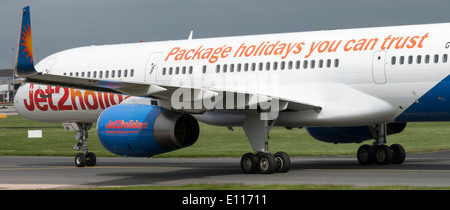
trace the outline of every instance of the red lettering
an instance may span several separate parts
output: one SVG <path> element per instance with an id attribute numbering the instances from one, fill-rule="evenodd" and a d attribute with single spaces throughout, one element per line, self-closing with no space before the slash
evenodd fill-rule
<path id="1" fill-rule="evenodd" d="M 109 94 L 109 100 L 110 98 L 111 105 L 116 105 L 117 104 L 115 100 L 114 101 L 114 96 L 117 94 Z"/>
<path id="2" fill-rule="evenodd" d="M 105 109 L 105 106 L 103 102 L 102 92 L 97 92 L 98 96 L 98 99 L 100 106 L 101 109 Z"/>
<path id="3" fill-rule="evenodd" d="M 191 59 L 193 56 L 188 56 L 190 52 L 191 54 L 191 52 L 194 53 L 195 51 L 195 49 L 191 49 L 187 51 L 185 55 L 184 59 L 187 60 Z"/>
<path id="4" fill-rule="evenodd" d="M 173 48 L 167 56 L 165 60 L 166 62 L 168 60 L 171 55 L 175 55 L 180 49 L 180 47 L 177 47 Z"/>
<path id="5" fill-rule="evenodd" d="M 41 104 L 39 103 L 45 102 L 43 103 L 47 102 L 47 99 L 45 98 L 39 97 L 44 94 L 44 91 L 41 89 L 39 89 L 35 91 L 34 95 L 34 99 L 36 107 L 42 111 L 47 111 L 48 109 L 48 105 L 45 104 L 41 106 Z"/>
<path id="6" fill-rule="evenodd" d="M 27 99 L 24 99 L 24 104 L 26 109 L 30 111 L 34 111 L 35 108 L 34 103 L 34 93 L 33 95 L 34 91 L 32 89 L 32 85 L 30 85 L 29 95 L 28 99 L 29 98 L 30 102 L 28 105 L 27 100 Z"/>
<path id="7" fill-rule="evenodd" d="M 53 103 L 53 92 L 54 94 L 56 90 L 53 89 L 52 86 L 47 86 L 47 87 L 46 91 L 45 91 L 48 96 L 49 94 L 49 97 L 47 99 L 50 109 L 55 110 L 53 111 L 57 111 L 58 110 L 57 105 L 56 107 Z"/>
<path id="8" fill-rule="evenodd" d="M 103 93 L 103 96 L 106 108 L 110 107 L 111 106 L 109 102 L 108 95 L 110 94 L 106 93 Z"/>
<path id="9" fill-rule="evenodd" d="M 64 104 L 67 100 L 69 97 L 69 88 L 63 88 L 64 92 L 64 94 L 60 100 L 58 102 L 58 109 L 61 110 L 73 110 L 73 107 L 70 105 L 64 105 Z M 56 87 L 55 90 L 59 92 L 60 87 Z"/>
<path id="10" fill-rule="evenodd" d="M 86 108 L 85 105 L 83 101 L 83 97 L 81 91 L 79 90 L 74 89 L 70 89 L 70 94 L 73 107 L 74 110 L 78 110 L 78 108 L 76 104 L 76 99 L 78 96 L 78 100 L 80 104 L 80 108 L 83 110 L 87 109 Z"/>
<path id="11" fill-rule="evenodd" d="M 85 91 L 84 95 L 84 99 L 85 103 L 88 107 L 89 109 L 94 110 L 98 109 L 98 105 L 97 98 L 94 92 L 92 91 Z M 92 99 L 93 103 L 91 104 L 89 100 L 89 96 L 92 96 Z"/>

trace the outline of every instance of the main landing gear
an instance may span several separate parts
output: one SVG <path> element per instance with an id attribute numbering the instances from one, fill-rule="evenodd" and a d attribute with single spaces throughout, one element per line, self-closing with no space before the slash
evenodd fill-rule
<path id="1" fill-rule="evenodd" d="M 76 130 L 76 139 L 80 141 L 75 145 L 73 149 L 78 151 L 82 150 L 82 153 L 80 153 L 76 154 L 75 159 L 75 165 L 78 167 L 91 166 L 95 166 L 96 164 L 96 156 L 93 152 L 88 152 L 87 142 L 88 134 L 88 130 L 90 130 L 92 126 L 92 123 L 77 123 L 75 124 L 79 127 Z"/>
<path id="2" fill-rule="evenodd" d="M 394 164 L 402 164 L 406 157 L 406 153 L 404 148 L 399 144 L 394 144 L 390 146 L 386 146 L 387 140 L 386 135 L 387 137 L 386 123 L 374 126 L 373 132 L 374 132 L 376 138 L 374 143 L 372 146 L 368 145 L 364 145 L 360 146 L 357 152 L 357 156 L 358 162 L 362 165 L 369 165 L 373 163 L 380 165 L 386 165 L 391 163 Z"/>
<path id="3" fill-rule="evenodd" d="M 271 153 L 261 152 L 255 153 L 257 154 L 251 153 L 247 153 L 242 156 L 241 161 L 241 168 L 243 172 L 249 174 L 259 172 L 262 174 L 270 174 L 275 172 L 280 173 L 287 173 L 290 168 L 290 158 L 286 153 L 282 152 L 278 152 L 273 155 Z"/>
<path id="4" fill-rule="evenodd" d="M 254 151 L 258 151 L 255 153 L 247 153 L 243 155 L 240 162 L 242 171 L 247 174 L 259 172 L 262 174 L 285 173 L 289 171 L 291 165 L 290 158 L 285 152 L 278 152 L 273 155 L 268 152 L 268 135 L 275 122 L 274 120 L 261 120 L 259 114 L 248 114 L 245 119 L 243 127 L 247 137 Z"/>

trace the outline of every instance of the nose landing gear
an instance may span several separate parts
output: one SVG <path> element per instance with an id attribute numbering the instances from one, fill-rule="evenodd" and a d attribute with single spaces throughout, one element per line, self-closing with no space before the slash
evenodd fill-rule
<path id="1" fill-rule="evenodd" d="M 92 123 L 76 123 L 77 127 L 76 129 L 75 127 L 76 133 L 76 139 L 80 141 L 75 145 L 73 149 L 79 151 L 81 150 L 82 152 L 75 155 L 75 165 L 78 167 L 91 166 L 95 166 L 96 164 L 96 155 L 93 153 L 88 151 L 87 142 L 88 134 L 88 130 L 90 130 L 92 126 Z"/>

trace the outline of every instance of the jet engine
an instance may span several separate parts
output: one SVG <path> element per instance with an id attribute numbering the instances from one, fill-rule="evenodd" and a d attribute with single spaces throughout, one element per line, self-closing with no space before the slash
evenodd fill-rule
<path id="1" fill-rule="evenodd" d="M 370 126 L 355 126 L 353 127 L 308 127 L 307 129 L 310 135 L 316 139 L 325 142 L 338 144 L 336 143 L 358 143 L 367 140 L 374 139 L 374 135 L 372 131 Z M 387 135 L 399 133 L 403 131 L 406 127 L 406 123 L 387 123 Z"/>
<path id="2" fill-rule="evenodd" d="M 111 107 L 102 112 L 97 122 L 98 135 L 101 142 L 106 149 L 115 154 L 123 156 L 148 157 L 186 147 L 193 145 L 197 141 L 199 134 L 199 126 L 197 120 L 190 115 L 172 111 L 156 106 L 136 104 L 123 104 Z"/>

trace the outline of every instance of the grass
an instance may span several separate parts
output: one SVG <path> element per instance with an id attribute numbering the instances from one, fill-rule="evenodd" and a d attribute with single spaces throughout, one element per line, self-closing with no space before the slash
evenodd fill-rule
<path id="1" fill-rule="evenodd" d="M 0 155 L 19 156 L 73 156 L 78 152 L 72 149 L 76 142 L 74 131 L 65 131 L 61 124 L 35 122 L 16 115 L 0 120 Z M 252 151 L 251 147 L 242 128 L 238 127 L 231 131 L 226 128 L 207 125 L 200 123 L 201 132 L 197 143 L 190 147 L 155 156 L 168 158 L 173 157 L 241 157 L 244 153 Z M 276 127 L 270 132 L 269 148 L 271 152 L 284 151 L 291 156 L 321 156 L 354 155 L 361 144 L 333 144 L 321 142 L 314 139 L 303 129 L 288 130 L 284 128 Z M 404 146 L 408 154 L 447 150 L 450 149 L 450 122 L 433 122 L 431 123 L 409 123 L 404 133 L 388 136 L 388 144 L 400 143 Z M 89 133 L 88 143 L 90 150 L 102 157 L 117 156 L 104 149 L 97 137 L 95 124 Z M 44 138 L 28 139 L 27 135 L 28 130 L 42 130 Z"/>
<path id="2" fill-rule="evenodd" d="M 0 155 L 19 156 L 74 156 L 77 152 L 72 149 L 76 141 L 74 131 L 65 131 L 61 124 L 43 123 L 31 121 L 19 116 L 9 116 L 5 119 L 0 119 Z M 167 158 L 176 157 L 240 157 L 245 153 L 252 150 L 242 128 L 234 128 L 234 131 L 230 131 L 226 128 L 200 124 L 200 136 L 196 144 L 190 147 L 160 155 L 154 156 Z M 291 156 L 311 156 L 354 155 L 361 144 L 333 144 L 321 142 L 314 139 L 303 129 L 288 130 L 276 127 L 270 132 L 269 148 L 272 152 L 285 151 Z M 97 189 L 142 190 L 250 190 L 324 190 L 409 190 L 440 189 L 449 190 L 450 188 L 395 186 L 360 187 L 349 185 L 253 185 L 231 184 L 193 184 L 180 186 L 151 186 L 104 188 L 93 188 Z M 446 150 L 450 149 L 450 123 L 445 122 L 431 123 L 409 123 L 407 127 L 403 133 L 389 136 L 389 144 L 399 143 L 404 146 L 408 154 Z M 100 157 L 117 156 L 104 149 L 98 139 L 94 125 L 89 134 L 88 143 L 90 150 L 95 152 Z M 44 138 L 28 139 L 27 134 L 28 130 L 42 130 Z"/>

